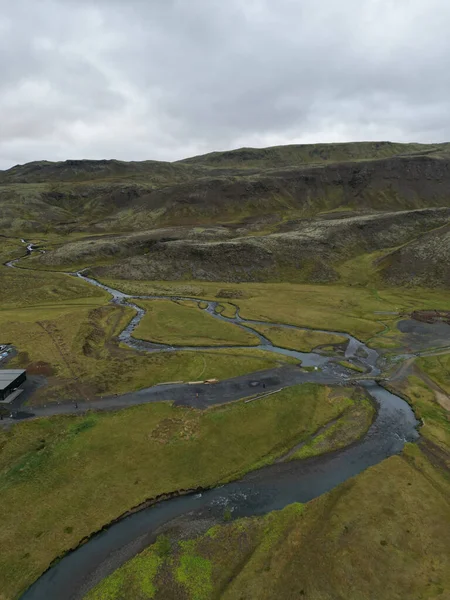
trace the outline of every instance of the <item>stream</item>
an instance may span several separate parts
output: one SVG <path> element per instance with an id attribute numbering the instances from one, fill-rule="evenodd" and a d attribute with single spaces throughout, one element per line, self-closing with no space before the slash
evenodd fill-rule
<path id="1" fill-rule="evenodd" d="M 377 364 L 379 354 L 349 334 L 324 331 L 346 337 L 345 359 L 364 367 L 366 372 L 365 379 L 359 382 L 377 405 L 376 416 L 366 435 L 359 441 L 341 450 L 309 459 L 277 463 L 254 471 L 239 480 L 199 493 L 193 493 L 160 502 L 122 519 L 94 535 L 84 544 L 66 555 L 38 579 L 22 596 L 22 600 L 81 600 L 85 594 L 103 579 L 154 541 L 157 533 L 177 519 L 183 518 L 191 522 L 221 522 L 226 507 L 234 518 L 267 514 L 295 502 L 307 502 L 328 491 L 364 470 L 401 451 L 405 443 L 418 441 L 418 424 L 412 410 L 404 400 L 388 391 L 366 376 L 380 374 Z M 245 320 L 245 326 L 238 310 L 234 318 L 229 318 L 216 313 L 217 302 L 205 300 L 207 312 L 213 317 L 237 325 L 259 337 L 258 349 L 291 356 L 302 362 L 302 366 L 318 367 L 316 372 L 307 374 L 310 380 L 322 384 L 343 383 L 351 377 L 357 378 L 354 372 L 337 364 L 336 357 L 325 356 L 317 352 L 303 353 L 276 347 L 268 339 L 251 328 L 251 324 L 273 325 L 303 330 L 307 328 L 274 323 Z M 131 306 L 137 314 L 119 335 L 120 340 L 138 351 L 161 352 L 185 350 L 206 350 L 212 347 L 175 347 L 142 341 L 131 336 L 146 312 L 132 303 L 132 296 L 110 288 L 79 272 L 74 275 L 109 292 L 112 296 L 111 302 Z M 299 367 L 276 370 L 281 384 L 292 385 L 292 370 Z M 201 300 L 197 298 L 166 296 L 133 296 L 137 299 Z M 186 390 L 187 386 L 174 386 L 170 389 Z M 28 254 L 34 250 L 33 245 L 28 245 Z M 7 264 L 14 268 L 15 260 Z M 226 396 L 221 402 L 232 400 Z"/>

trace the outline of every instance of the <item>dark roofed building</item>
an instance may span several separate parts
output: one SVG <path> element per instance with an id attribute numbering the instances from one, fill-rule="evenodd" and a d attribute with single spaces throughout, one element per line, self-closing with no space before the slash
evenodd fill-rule
<path id="1" fill-rule="evenodd" d="M 3 401 L 17 388 L 26 380 L 26 370 L 18 370 L 0 369 L 0 401 Z"/>

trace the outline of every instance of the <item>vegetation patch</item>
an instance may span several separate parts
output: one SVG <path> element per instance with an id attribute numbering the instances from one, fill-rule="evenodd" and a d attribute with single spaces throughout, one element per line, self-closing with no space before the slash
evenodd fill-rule
<path id="1" fill-rule="evenodd" d="M 364 436 L 371 424 L 375 413 L 375 408 L 366 396 L 357 398 L 355 404 L 345 410 L 338 420 L 329 426 L 325 426 L 319 434 L 315 436 L 297 451 L 289 455 L 289 459 L 302 459 L 334 451 L 347 446 Z"/>
<path id="2" fill-rule="evenodd" d="M 0 266 L 0 277 L 1 281 L 0 292 L 0 309 L 15 309 L 21 307 L 39 306 L 55 304 L 78 305 L 88 304 L 95 305 L 103 304 L 111 297 L 105 291 L 88 284 L 77 278 L 62 274 L 48 273 L 29 271 L 22 269 L 14 269 Z"/>
<path id="3" fill-rule="evenodd" d="M 138 353 L 126 346 L 119 346 L 115 338 L 122 331 L 134 314 L 133 309 L 113 305 L 99 306 L 82 303 L 81 306 L 62 304 L 13 310 L 0 310 L 0 329 L 3 340 L 13 343 L 19 354 L 9 363 L 12 368 L 26 368 L 30 375 L 41 375 L 47 378 L 47 384 L 39 389 L 32 398 L 32 404 L 47 404 L 54 401 L 77 399 L 89 400 L 96 397 L 128 392 L 144 388 L 161 382 L 178 380 L 218 379 L 227 378 L 274 367 L 280 364 L 295 363 L 294 359 L 259 350 L 234 349 L 214 350 L 204 352 Z M 176 306 L 178 309 L 187 311 L 187 316 L 199 314 L 214 325 L 217 321 L 197 309 Z M 218 323 L 226 328 L 221 333 L 234 335 L 234 327 L 226 323 Z M 190 324 L 180 322 L 187 336 Z"/>
<path id="4" fill-rule="evenodd" d="M 136 304 L 146 310 L 146 314 L 132 335 L 137 338 L 176 346 L 255 345 L 259 343 L 258 338 L 236 325 L 219 320 L 199 309 L 197 302 L 181 303 L 168 300 L 155 300 L 151 301 L 137 300 Z"/>
<path id="5" fill-rule="evenodd" d="M 416 376 L 410 376 L 405 383 L 400 385 L 400 391 L 409 398 L 417 417 L 422 420 L 421 435 L 425 437 L 437 445 L 450 453 L 450 427 L 449 414 L 447 410 L 438 404 L 433 390 L 420 378 Z"/>
<path id="6" fill-rule="evenodd" d="M 262 334 L 277 346 L 302 352 L 311 352 L 316 347 L 324 345 L 334 345 L 347 343 L 347 338 L 340 336 L 317 331 L 294 329 L 284 327 L 265 325 L 258 325 L 251 323 L 243 323 Z"/>
<path id="7" fill-rule="evenodd" d="M 181 542 L 181 554 L 179 558 L 179 563 L 176 569 L 175 574 L 176 580 L 184 586 L 188 592 L 190 600 L 208 600 L 211 596 L 213 590 L 212 581 L 212 563 L 207 559 L 195 553 L 195 542 L 187 541 L 189 542 Z"/>
<path id="8" fill-rule="evenodd" d="M 360 366 L 345 360 L 341 360 L 336 363 L 343 367 L 360 373 L 364 373 L 365 369 L 364 368 Z"/>
<path id="9" fill-rule="evenodd" d="M 429 376 L 439 387 L 450 395 L 450 352 L 446 354 L 419 358 L 417 362 L 418 366 L 429 375 Z"/>

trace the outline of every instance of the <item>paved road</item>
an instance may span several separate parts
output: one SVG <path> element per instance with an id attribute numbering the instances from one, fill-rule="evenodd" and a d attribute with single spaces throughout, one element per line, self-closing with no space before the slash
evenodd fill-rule
<path id="1" fill-rule="evenodd" d="M 345 383 L 345 380 L 337 375 L 320 372 L 305 372 L 297 366 L 286 366 L 221 381 L 215 384 L 176 384 L 160 385 L 127 394 L 99 399 L 88 402 L 74 402 L 56 403 L 37 408 L 25 407 L 18 409 L 14 419 L 5 419 L 4 424 L 10 423 L 16 420 L 37 417 L 45 417 L 62 414 L 82 414 L 89 410 L 114 410 L 142 404 L 164 401 L 173 401 L 176 405 L 193 407 L 199 409 L 205 409 L 214 405 L 227 403 L 257 394 L 261 394 L 302 383 L 311 382 L 325 384 L 334 384 Z"/>

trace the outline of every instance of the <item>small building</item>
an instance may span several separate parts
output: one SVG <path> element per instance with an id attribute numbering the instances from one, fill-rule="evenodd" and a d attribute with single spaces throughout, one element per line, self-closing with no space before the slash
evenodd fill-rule
<path id="1" fill-rule="evenodd" d="M 10 394 L 24 382 L 26 381 L 26 370 L 20 370 L 0 369 L 0 402 L 5 400 Z"/>

